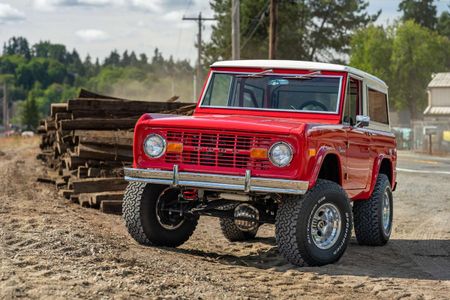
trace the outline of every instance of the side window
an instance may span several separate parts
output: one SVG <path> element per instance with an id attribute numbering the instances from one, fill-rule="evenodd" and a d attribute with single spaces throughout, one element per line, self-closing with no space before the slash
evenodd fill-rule
<path id="1" fill-rule="evenodd" d="M 360 114 L 361 102 L 361 81 L 357 80 L 353 78 L 350 78 L 347 87 L 346 97 L 345 102 L 344 115 L 343 122 L 347 124 L 354 125 L 356 121 L 356 115 Z"/>
<path id="2" fill-rule="evenodd" d="M 213 74 L 213 76 L 210 81 L 211 81 L 205 95 L 204 104 L 212 106 L 228 106 L 228 99 L 230 86 L 233 76 L 228 74 L 224 74 L 216 73 L 218 74 Z"/>
<path id="3" fill-rule="evenodd" d="M 387 99 L 387 95 L 383 93 L 369 88 L 368 91 L 368 96 L 369 116 L 372 122 L 373 121 L 385 124 L 389 124 L 388 114 Z"/>

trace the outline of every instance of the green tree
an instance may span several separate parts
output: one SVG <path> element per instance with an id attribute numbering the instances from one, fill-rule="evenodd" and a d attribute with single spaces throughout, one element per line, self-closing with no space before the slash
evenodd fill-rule
<path id="1" fill-rule="evenodd" d="M 24 64 L 26 64 L 26 59 L 22 56 L 14 54 L 15 55 L 5 55 L 0 57 L 0 74 L 15 74 L 16 71 L 18 67 Z"/>
<path id="2" fill-rule="evenodd" d="M 135 52 L 133 50 L 130 54 L 129 59 L 129 66 L 136 67 L 140 67 L 140 64 L 138 60 Z"/>
<path id="3" fill-rule="evenodd" d="M 122 56 L 122 59 L 120 65 L 124 67 L 129 66 L 130 64 L 130 57 L 127 50 L 125 50 Z"/>
<path id="4" fill-rule="evenodd" d="M 16 73 L 17 79 L 17 83 L 27 89 L 31 89 L 36 82 L 39 82 L 44 88 L 48 87 L 52 83 L 62 83 L 66 80 L 67 72 L 66 66 L 59 62 L 53 59 L 35 57 L 25 64 L 18 66 Z"/>
<path id="5" fill-rule="evenodd" d="M 399 5 L 399 11 L 403 12 L 402 21 L 412 20 L 416 23 L 422 26 L 432 30 L 436 29 L 437 19 L 437 10 L 435 5 L 433 4 L 434 0 L 402 0 Z"/>
<path id="6" fill-rule="evenodd" d="M 393 38 L 391 34 L 381 26 L 371 25 L 365 29 L 356 32 L 351 41 L 350 65 L 365 71 L 382 79 L 389 84 L 391 80 L 391 69 L 390 71 L 393 43 Z"/>
<path id="7" fill-rule="evenodd" d="M 336 1 L 322 0 L 306 0 L 302 1 L 280 1 L 278 9 L 279 20 L 277 53 L 279 58 L 283 59 L 322 60 L 332 61 L 348 52 L 350 39 L 354 31 L 365 26 L 378 18 L 380 12 L 371 16 L 367 12 L 368 2 L 361 0 L 340 0 Z M 241 37 L 242 45 L 241 58 L 267 58 L 268 49 L 268 1 L 264 0 L 241 1 Z M 231 54 L 231 27 L 230 14 L 231 0 L 215 0 L 210 3 L 218 22 L 214 25 L 210 43 L 205 44 L 205 58 L 208 63 L 220 59 L 228 59 Z"/>
<path id="8" fill-rule="evenodd" d="M 38 104 L 36 100 L 44 94 L 39 83 L 37 83 L 29 93 L 27 98 L 22 104 L 21 110 L 21 114 L 22 124 L 25 125 L 28 130 L 33 130 L 37 128 L 39 122 L 40 116 Z"/>
<path id="9" fill-rule="evenodd" d="M 445 36 L 449 39 L 450 39 L 450 13 L 447 11 L 443 11 L 445 12 L 442 12 L 440 17 L 439 17 L 437 26 L 437 30 L 439 34 Z M 449 5 L 449 9 L 450 11 L 450 7 Z"/>
<path id="10" fill-rule="evenodd" d="M 164 99 L 171 97 L 172 89 L 184 99 L 190 99 L 192 92 L 192 68 L 187 60 L 179 61 L 174 61 L 172 57 L 165 59 L 160 51 L 155 48 L 155 55 L 150 63 L 146 54 L 138 54 L 127 51 L 123 59 L 115 50 L 106 58 L 104 64 L 100 63 L 98 58 L 94 60 L 88 55 L 83 62 L 75 49 L 68 53 L 64 45 L 52 43 L 48 41 L 42 41 L 30 46 L 25 38 L 13 37 L 4 45 L 3 53 L 0 57 L 0 78 L 7 76 L 11 79 L 8 85 L 9 99 L 19 103 L 19 112 L 13 119 L 24 124 L 29 128 L 36 128 L 38 118 L 48 115 L 51 103 L 60 102 L 77 96 L 80 87 L 85 87 L 103 93 L 125 97 Z"/>
<path id="11" fill-rule="evenodd" d="M 25 125 L 26 129 L 30 130 L 34 130 L 37 128 L 39 121 L 40 116 L 39 115 L 38 106 L 35 98 L 31 97 L 29 97 L 25 102 L 23 107 L 22 110 L 22 124 Z"/>
<path id="12" fill-rule="evenodd" d="M 147 65 L 148 63 L 148 58 L 146 54 L 144 53 L 143 53 L 139 55 L 139 63 L 142 65 Z"/>
<path id="13" fill-rule="evenodd" d="M 27 59 L 30 59 L 31 55 L 29 44 L 27 39 L 23 37 L 13 37 L 8 40 L 8 42 L 4 44 L 3 50 L 3 54 L 6 55 L 16 55 L 21 56 Z"/>
<path id="14" fill-rule="evenodd" d="M 119 66 L 121 62 L 121 59 L 120 54 L 118 54 L 117 50 L 113 50 L 110 54 L 105 60 L 104 65 L 109 66 Z"/>
<path id="15" fill-rule="evenodd" d="M 410 20 L 399 24 L 394 28 L 384 29 L 380 27 L 371 26 L 358 32 L 353 38 L 351 43 L 352 47 L 350 61 L 351 65 L 373 74 L 385 80 L 390 87 L 390 96 L 391 104 L 397 109 L 408 109 L 413 120 L 419 118 L 427 103 L 426 88 L 431 78 L 432 73 L 449 70 L 450 66 L 450 40 L 432 31 L 417 24 Z"/>
<path id="16" fill-rule="evenodd" d="M 51 42 L 47 41 L 41 41 L 33 45 L 33 56 L 37 57 L 54 59 L 64 64 L 67 63 L 68 52 L 67 51 L 65 46 L 61 44 L 52 44 Z"/>
<path id="17" fill-rule="evenodd" d="M 449 55 L 450 43 L 448 39 L 438 35 L 438 34 L 420 26 L 412 21 L 408 21 L 397 28 L 396 36 L 393 43 L 392 62 L 392 68 L 393 82 L 392 95 L 396 108 L 406 108 L 410 111 L 412 119 L 417 119 L 421 114 L 426 105 L 426 88 L 431 79 L 431 75 L 435 72 L 446 71 L 450 66 L 450 59 Z"/>

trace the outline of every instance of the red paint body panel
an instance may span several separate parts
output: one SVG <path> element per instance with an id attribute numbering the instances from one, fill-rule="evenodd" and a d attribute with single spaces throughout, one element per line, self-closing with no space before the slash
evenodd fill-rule
<path id="1" fill-rule="evenodd" d="M 134 143 L 134 168 L 154 168 L 170 170 L 178 163 L 180 171 L 202 172 L 229 175 L 245 175 L 245 170 L 250 169 L 253 176 L 309 181 L 310 188 L 316 183 L 323 162 L 327 155 L 334 155 L 338 158 L 340 183 L 353 200 L 365 199 L 369 198 L 373 190 L 380 166 L 383 159 L 389 160 L 392 169 L 391 184 L 395 184 L 396 148 L 395 139 L 392 133 L 348 126 L 341 123 L 345 96 L 345 87 L 347 83 L 347 72 L 321 72 L 325 74 L 342 76 L 342 90 L 339 111 L 335 114 L 312 113 L 251 110 L 235 108 L 231 109 L 201 107 L 199 102 L 192 117 L 151 114 L 144 114 L 136 124 Z M 289 142 L 294 150 L 293 160 L 288 166 L 281 168 L 272 165 L 268 160 L 256 160 L 250 157 L 250 149 L 257 147 L 268 148 L 277 141 Z M 164 154 L 161 158 L 153 159 L 146 156 L 142 148 L 145 137 L 151 133 L 156 133 L 171 141 L 184 143 L 183 154 Z M 215 68 L 211 71 L 250 72 L 259 72 L 263 69 L 247 68 Z M 273 69 L 274 73 L 287 74 L 303 74 L 310 70 Z M 312 149 L 316 155 L 309 156 Z M 205 91 L 205 83 L 200 99 Z"/>

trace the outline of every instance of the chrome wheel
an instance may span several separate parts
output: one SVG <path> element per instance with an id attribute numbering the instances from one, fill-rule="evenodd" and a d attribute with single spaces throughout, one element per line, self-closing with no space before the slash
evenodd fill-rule
<path id="1" fill-rule="evenodd" d="M 320 206 L 315 212 L 311 222 L 311 231 L 312 239 L 315 245 L 320 249 L 325 250 L 331 248 L 337 241 L 341 232 L 342 225 L 341 214 L 338 208 L 334 205 L 330 203 L 327 203 Z"/>
<path id="2" fill-rule="evenodd" d="M 184 223 L 185 219 L 180 206 L 178 202 L 178 195 L 180 191 L 177 189 L 167 188 L 160 194 L 156 202 L 156 217 L 159 224 L 165 229 L 170 230 L 174 230 L 180 227 Z"/>
<path id="3" fill-rule="evenodd" d="M 385 235 L 389 235 L 391 227 L 391 204 L 389 191 L 390 190 L 386 189 L 383 195 L 382 208 L 382 225 Z"/>

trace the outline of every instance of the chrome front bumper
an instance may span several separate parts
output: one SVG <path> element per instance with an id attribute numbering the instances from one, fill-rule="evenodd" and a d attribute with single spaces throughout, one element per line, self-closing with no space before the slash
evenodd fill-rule
<path id="1" fill-rule="evenodd" d="M 229 190 L 248 193 L 251 192 L 270 193 L 293 194 L 301 195 L 306 193 L 309 185 L 308 181 L 285 180 L 283 179 L 269 178 L 251 177 L 250 170 L 247 170 L 245 176 L 237 176 L 221 175 L 205 173 L 181 172 L 178 171 L 178 165 L 175 164 L 172 171 L 153 169 L 146 169 L 124 168 L 125 176 L 125 180 L 176 186 L 182 186 L 216 190 Z"/>

